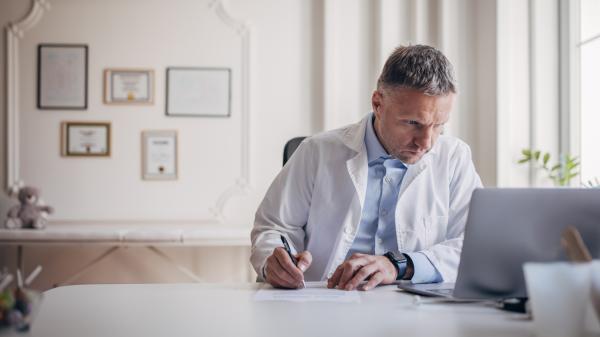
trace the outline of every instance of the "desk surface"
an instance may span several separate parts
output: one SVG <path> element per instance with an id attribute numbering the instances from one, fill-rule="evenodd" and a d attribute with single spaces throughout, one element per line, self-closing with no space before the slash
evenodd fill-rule
<path id="1" fill-rule="evenodd" d="M 215 285 L 210 284 L 147 284 L 143 285 L 85 285 L 62 287 L 47 291 L 37 318 L 30 335 L 47 337 L 94 336 L 128 337 L 137 336 L 247 336 L 276 337 L 305 336 L 449 336 L 533 336 L 532 323 L 520 315 L 500 311 L 488 305 L 480 304 L 429 304 L 413 305 L 413 296 L 399 291 L 393 286 L 380 287 L 368 292 L 360 292 L 361 303 L 336 303 L 314 302 L 299 303 L 285 302 L 254 302 L 253 297 L 260 284 Z"/>

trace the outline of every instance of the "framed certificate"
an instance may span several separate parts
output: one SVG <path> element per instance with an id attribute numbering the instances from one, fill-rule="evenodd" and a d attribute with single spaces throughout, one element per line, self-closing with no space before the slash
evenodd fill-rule
<path id="1" fill-rule="evenodd" d="M 154 96 L 154 71 L 150 69 L 106 69 L 104 73 L 104 102 L 107 104 L 152 104 Z"/>
<path id="2" fill-rule="evenodd" d="M 177 157 L 178 157 L 177 131 L 171 130 L 152 130 L 142 132 L 142 178 L 146 180 L 177 180 Z"/>
<path id="3" fill-rule="evenodd" d="M 110 156 L 110 134 L 111 132 L 110 123 L 106 122 L 62 122 L 61 127 L 62 150 L 61 152 L 63 156 Z"/>
<path id="4" fill-rule="evenodd" d="M 190 116 L 229 117 L 231 110 L 230 106 L 231 98 L 231 69 L 227 68 L 213 68 L 169 67 L 166 74 L 167 80 L 167 92 L 166 115 L 171 116 Z"/>
<path id="5" fill-rule="evenodd" d="M 87 109 L 87 71 L 88 49 L 87 45 L 75 44 L 39 44 L 38 49 L 37 94 L 37 105 L 38 109 L 78 109 L 83 110 Z"/>

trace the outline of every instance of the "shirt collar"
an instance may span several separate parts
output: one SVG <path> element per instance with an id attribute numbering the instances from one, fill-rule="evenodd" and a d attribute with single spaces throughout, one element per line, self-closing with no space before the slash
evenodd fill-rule
<path id="1" fill-rule="evenodd" d="M 375 118 L 373 112 L 369 116 L 366 127 L 365 136 L 365 143 L 367 151 L 368 161 L 369 165 L 380 159 L 384 159 L 382 161 L 389 158 L 393 158 L 385 149 L 381 144 L 375 132 L 373 122 Z M 398 159 L 397 159 L 404 167 L 408 167 L 408 165 Z"/>
<path id="2" fill-rule="evenodd" d="M 373 123 L 375 118 L 374 113 L 371 113 L 368 118 L 365 133 L 364 139 L 367 151 L 368 161 L 369 165 L 374 164 L 378 159 L 382 162 L 386 159 L 393 158 L 385 149 L 381 144 L 375 132 Z M 404 168 L 408 168 L 410 166 L 400 160 L 395 158 Z"/>

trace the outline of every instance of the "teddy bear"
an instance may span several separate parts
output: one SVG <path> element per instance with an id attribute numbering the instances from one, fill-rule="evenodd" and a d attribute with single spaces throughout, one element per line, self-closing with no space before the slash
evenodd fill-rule
<path id="1" fill-rule="evenodd" d="M 11 229 L 27 228 L 42 229 L 46 227 L 48 214 L 53 213 L 53 208 L 49 206 L 43 206 L 39 204 L 39 192 L 37 188 L 25 186 L 19 189 L 18 194 L 18 199 L 21 205 L 17 205 L 9 209 L 8 213 L 8 217 L 5 224 L 6 228 Z"/>

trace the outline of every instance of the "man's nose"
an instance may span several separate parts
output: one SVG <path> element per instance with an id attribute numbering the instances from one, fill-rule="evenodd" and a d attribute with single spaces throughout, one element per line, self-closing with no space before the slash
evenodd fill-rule
<path id="1" fill-rule="evenodd" d="M 431 148 L 433 140 L 434 132 L 434 128 L 431 126 L 427 127 L 425 127 L 421 129 L 418 133 L 415 138 L 415 144 L 419 146 L 419 150 L 428 150 Z"/>

